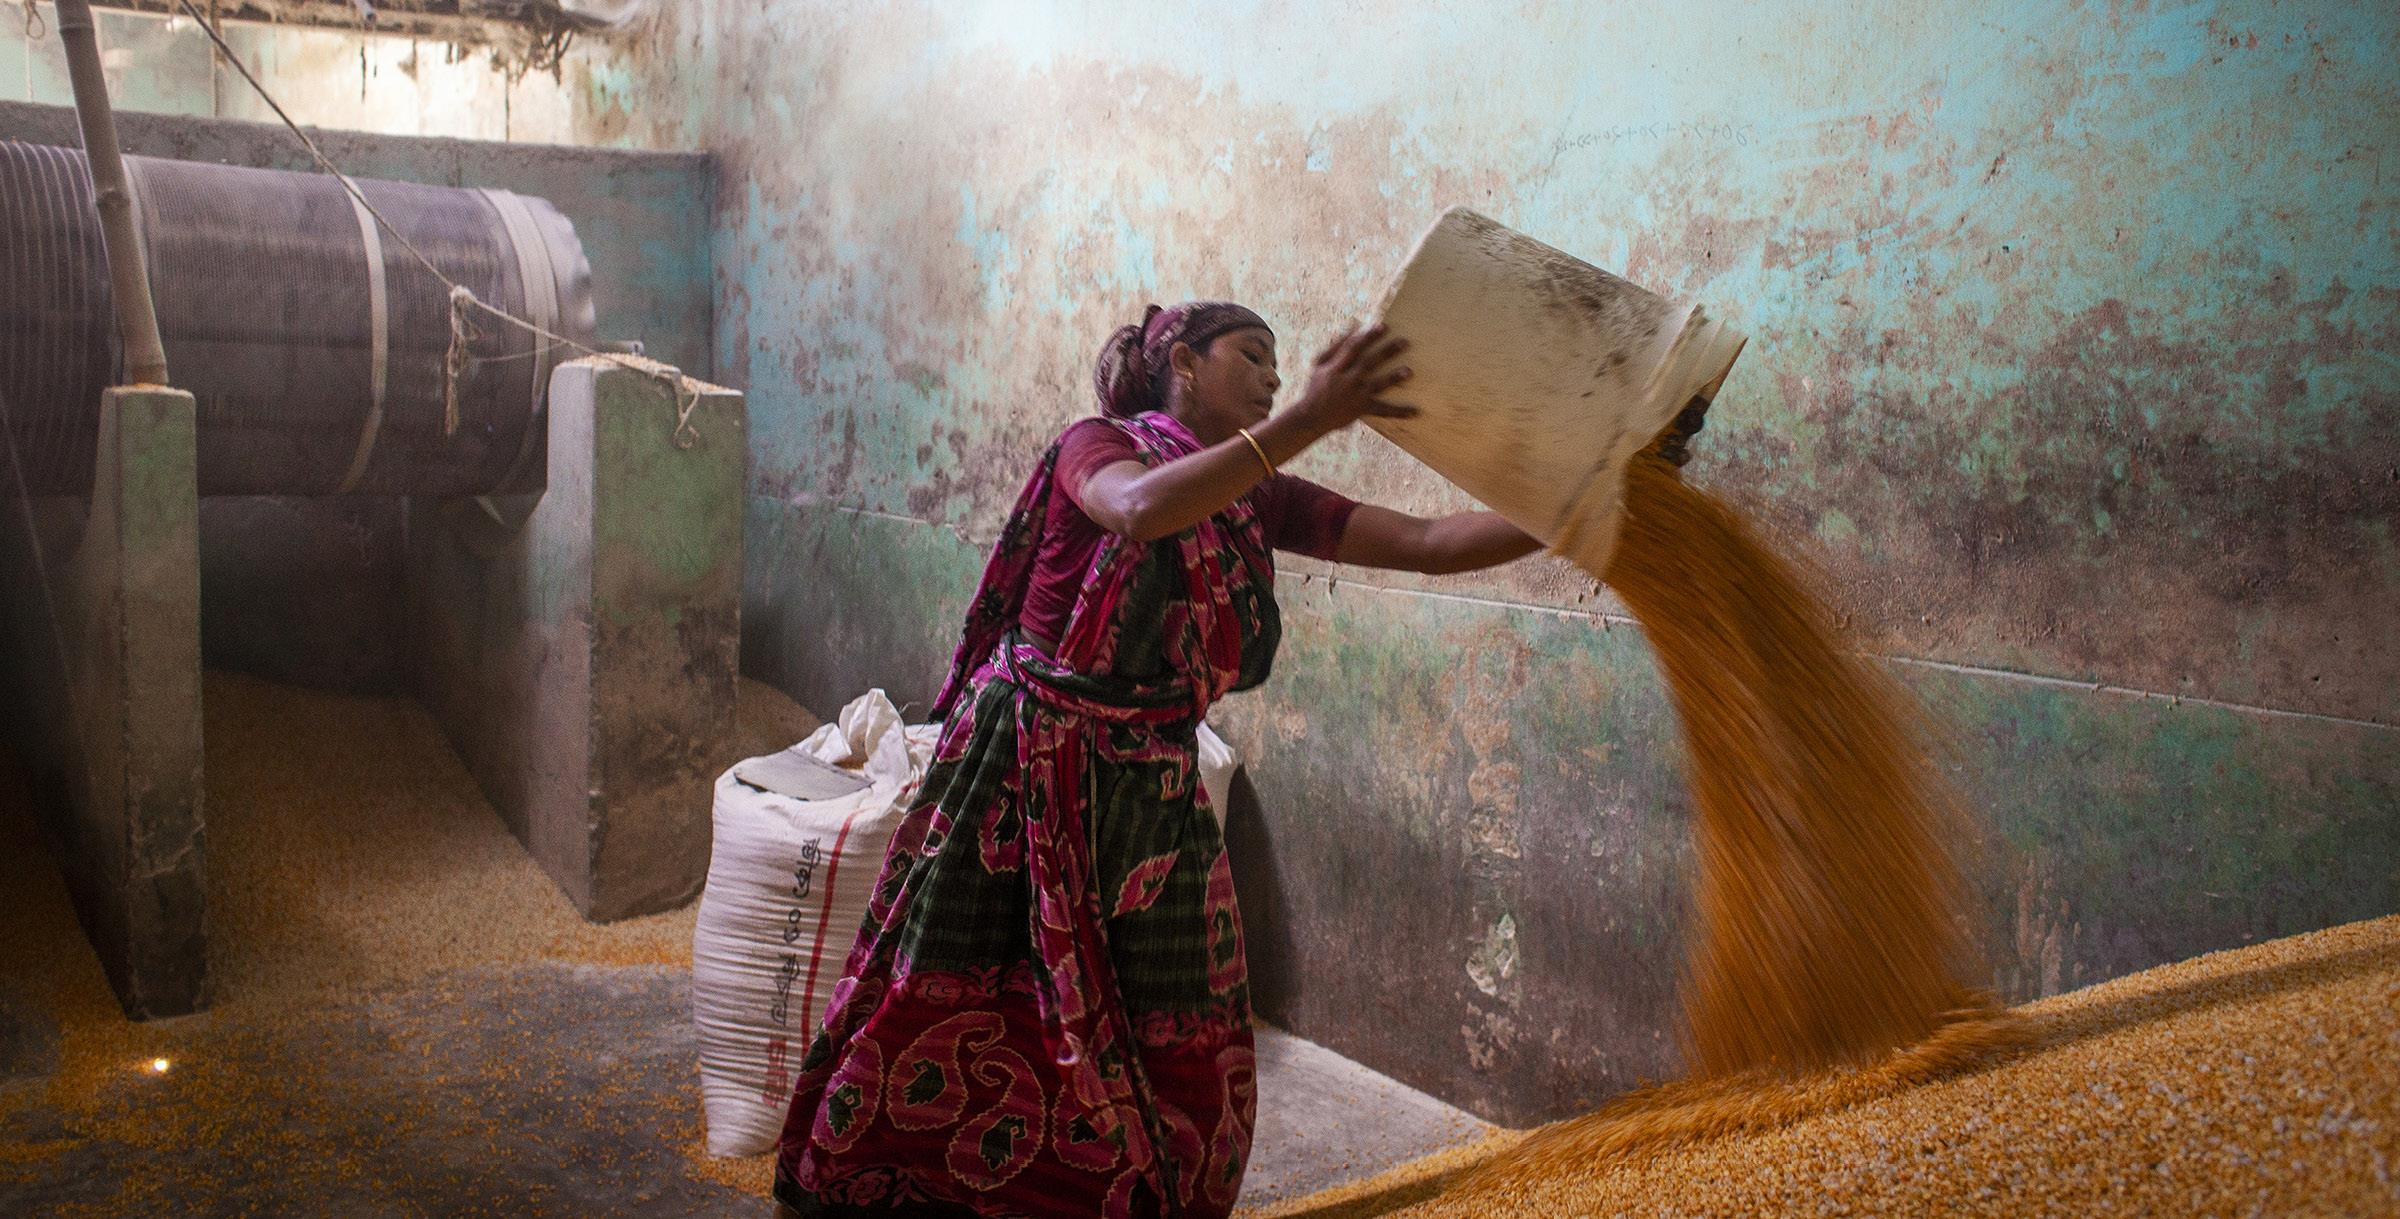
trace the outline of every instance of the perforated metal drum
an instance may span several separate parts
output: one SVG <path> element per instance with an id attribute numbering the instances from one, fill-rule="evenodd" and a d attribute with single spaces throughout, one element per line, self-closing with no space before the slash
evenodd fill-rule
<path id="1" fill-rule="evenodd" d="M 470 494 L 528 490 L 541 486 L 548 372 L 575 352 L 471 308 L 455 398 L 446 391 L 453 322 L 448 291 L 329 176 L 128 156 L 136 214 L 173 382 L 198 397 L 198 477 L 200 494 Z M 78 492 L 89 485 L 99 395 L 121 372 L 105 255 L 81 152 L 0 140 L 0 389 L 19 456 L 35 493 Z M 363 195 L 446 274 L 492 305 L 587 345 L 595 327 L 588 265 L 570 222 L 546 201 L 506 192 L 360 180 Z"/>

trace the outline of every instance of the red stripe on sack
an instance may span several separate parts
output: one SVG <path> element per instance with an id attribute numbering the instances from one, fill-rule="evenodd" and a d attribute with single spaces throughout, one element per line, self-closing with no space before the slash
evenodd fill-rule
<path id="1" fill-rule="evenodd" d="M 837 834 L 835 846 L 827 863 L 824 878 L 824 900 L 803 995 L 803 1011 L 814 1008 L 814 989 L 819 975 L 823 949 L 823 938 L 828 925 L 835 894 L 839 863 L 846 840 L 856 819 L 868 810 L 863 806 L 846 818 Z M 809 1033 L 812 1042 L 815 1030 L 813 1021 Z"/>

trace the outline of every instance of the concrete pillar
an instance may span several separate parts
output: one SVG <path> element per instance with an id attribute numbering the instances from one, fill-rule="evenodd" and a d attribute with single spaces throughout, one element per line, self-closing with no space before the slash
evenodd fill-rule
<path id="1" fill-rule="evenodd" d="M 414 502 L 410 514 L 410 591 L 420 694 L 502 817 L 585 916 L 599 922 L 674 908 L 694 897 L 704 880 L 709 850 L 711 785 L 734 725 L 746 442 L 744 401 L 737 392 L 704 386 L 690 408 L 690 447 L 673 444 L 679 404 L 660 379 L 617 362 L 588 358 L 558 368 L 549 396 L 547 489 L 537 496 Z"/>
<path id="2" fill-rule="evenodd" d="M 7 716 L 14 741 L 33 772 L 37 802 L 83 924 L 128 1016 L 143 1018 L 190 1013 L 206 1003 L 198 552 L 194 399 L 180 390 L 119 388 L 102 395 L 96 473 L 90 496 L 21 500 L 10 485 L 0 573 L 11 591 L 0 603 L 14 688 Z"/>

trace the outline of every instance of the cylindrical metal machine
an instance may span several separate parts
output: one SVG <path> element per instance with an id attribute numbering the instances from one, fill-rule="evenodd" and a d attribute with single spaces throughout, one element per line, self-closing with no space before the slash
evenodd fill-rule
<path id="1" fill-rule="evenodd" d="M 548 374 L 576 352 L 471 307 L 464 311 L 466 360 L 449 392 L 453 315 L 448 292 L 330 176 L 132 157 L 126 158 L 172 380 L 198 398 L 198 486 L 201 495 L 476 494 L 534 490 L 542 484 Z M 101 390 L 118 381 L 122 363 L 105 256 L 82 152 L 0 140 L 0 403 L 33 494 L 79 493 L 89 487 Z M 570 222 L 546 201 L 502 191 L 358 180 L 363 195 L 420 251 L 482 301 L 588 346 L 595 330 L 588 265 Z"/>

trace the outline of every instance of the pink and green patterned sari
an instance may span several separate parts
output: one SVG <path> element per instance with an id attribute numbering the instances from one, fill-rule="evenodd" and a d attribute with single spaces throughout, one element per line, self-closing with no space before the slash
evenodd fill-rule
<path id="1" fill-rule="evenodd" d="M 988 564 L 936 714 L 947 717 L 933 767 L 892 843 L 864 925 L 801 1070 L 779 1149 L 776 1196 L 804 1216 L 1225 1216 L 1236 1199 L 1248 1153 L 1255 1105 L 1253 1036 L 1241 926 L 1222 838 L 1197 774 L 1195 732 L 1205 710 L 1222 695 L 1263 681 L 1280 637 L 1269 548 L 1250 506 L 1240 502 L 1182 534 L 1145 544 L 1110 535 L 1098 550 L 1054 656 L 1020 639 L 1014 629 L 1047 513 L 1078 510 L 1053 488 L 1054 446 L 1028 484 Z M 1152 466 L 1198 449 L 1198 441 L 1169 415 L 1117 419 Z"/>

